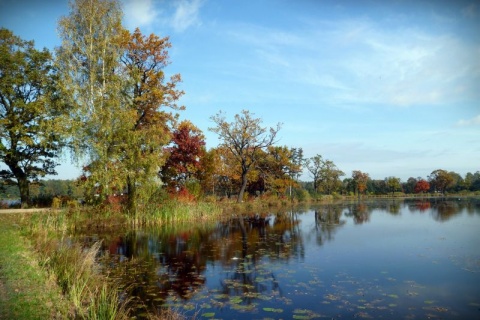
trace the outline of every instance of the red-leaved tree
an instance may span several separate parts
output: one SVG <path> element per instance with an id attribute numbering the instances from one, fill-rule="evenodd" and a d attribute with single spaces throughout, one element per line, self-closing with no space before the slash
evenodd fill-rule
<path id="1" fill-rule="evenodd" d="M 430 186 L 429 182 L 423 179 L 422 179 L 418 181 L 417 182 L 414 188 L 414 192 L 417 193 L 424 193 L 429 191 L 430 187 Z"/>
<path id="2" fill-rule="evenodd" d="M 162 181 L 167 184 L 170 190 L 180 190 L 185 188 L 187 182 L 192 179 L 198 179 L 199 171 L 201 167 L 201 159 L 205 154 L 205 139 L 203 133 L 189 121 L 182 121 L 174 132 L 171 141 L 172 145 L 164 149 L 169 156 L 161 171 Z"/>

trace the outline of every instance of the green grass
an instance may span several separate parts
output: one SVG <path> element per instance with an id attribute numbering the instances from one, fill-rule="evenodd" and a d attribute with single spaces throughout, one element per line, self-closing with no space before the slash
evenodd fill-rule
<path id="1" fill-rule="evenodd" d="M 1 283 L 0 294 L 0 319 L 63 319 L 68 318 L 69 306 L 68 302 L 64 299 L 60 289 L 46 271 L 40 267 L 38 261 L 32 251 L 30 244 L 22 235 L 11 214 L 2 214 L 0 217 L 0 279 Z"/>

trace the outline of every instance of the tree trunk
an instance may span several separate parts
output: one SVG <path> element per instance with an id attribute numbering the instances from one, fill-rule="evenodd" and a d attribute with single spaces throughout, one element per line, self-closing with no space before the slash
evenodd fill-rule
<path id="1" fill-rule="evenodd" d="M 130 178 L 128 175 L 127 180 L 127 194 L 128 192 L 127 201 L 127 208 L 128 212 L 131 216 L 135 216 L 136 214 L 137 204 L 136 187 L 134 179 Z"/>
<path id="2" fill-rule="evenodd" d="M 248 171 L 243 170 L 242 173 L 242 184 L 238 195 L 237 202 L 238 203 L 242 202 L 243 200 L 244 191 L 245 191 L 247 183 L 247 175 Z"/>
<path id="3" fill-rule="evenodd" d="M 26 208 L 30 207 L 30 197 L 29 186 L 29 182 L 25 175 L 21 177 L 17 177 L 18 185 L 20 194 L 21 202 L 21 208 Z"/>
<path id="4" fill-rule="evenodd" d="M 18 165 L 15 161 L 6 161 L 7 166 L 9 167 L 14 176 L 17 181 L 17 185 L 19 189 L 20 196 L 21 202 L 21 208 L 27 208 L 31 205 L 30 198 L 30 192 L 29 187 L 30 183 L 27 176 L 23 170 Z"/>

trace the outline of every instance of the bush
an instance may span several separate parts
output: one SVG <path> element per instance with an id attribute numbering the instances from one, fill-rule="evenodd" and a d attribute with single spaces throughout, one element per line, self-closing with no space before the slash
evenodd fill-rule
<path id="1" fill-rule="evenodd" d="M 62 200 L 60 198 L 56 197 L 55 196 L 52 200 L 52 205 L 50 206 L 54 209 L 59 209 L 62 205 Z"/>
<path id="2" fill-rule="evenodd" d="M 303 189 L 296 189 L 295 192 L 295 198 L 300 202 L 306 202 L 311 200 L 311 198 L 310 194 L 307 190 Z"/>

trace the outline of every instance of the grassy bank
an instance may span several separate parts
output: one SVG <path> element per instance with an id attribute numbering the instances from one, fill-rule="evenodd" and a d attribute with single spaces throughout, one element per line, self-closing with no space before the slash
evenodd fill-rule
<path id="1" fill-rule="evenodd" d="M 31 213 L 0 213 L 0 256 L 6 257 L 0 261 L 0 290 L 0 319 L 129 319 L 128 301 L 118 290 L 119 286 L 115 282 L 102 272 L 98 259 L 101 243 L 97 242 L 89 246 L 71 241 L 70 233 L 78 228 L 113 228 L 135 224 L 145 226 L 167 224 L 180 224 L 186 221 L 211 221 L 218 213 L 214 206 L 207 205 L 181 204 L 170 204 L 158 210 L 139 214 L 135 220 L 127 214 L 104 208 L 79 208 Z M 158 310 L 158 314 L 149 315 L 149 319 L 168 319 L 173 320 L 186 319 L 183 315 L 173 310 Z"/>
<path id="2" fill-rule="evenodd" d="M 70 311 L 69 303 L 64 298 L 60 289 L 46 270 L 40 267 L 38 260 L 32 249 L 30 242 L 23 237 L 15 216 L 8 214 L 2 214 L 0 217 L 0 255 L 1 259 L 0 268 L 0 319 L 64 319 L 69 317 Z"/>

